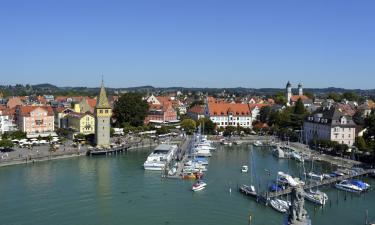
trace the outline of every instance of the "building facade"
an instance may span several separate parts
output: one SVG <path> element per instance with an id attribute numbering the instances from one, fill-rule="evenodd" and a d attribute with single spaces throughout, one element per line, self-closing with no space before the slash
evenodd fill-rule
<path id="1" fill-rule="evenodd" d="M 112 115 L 112 111 L 110 106 L 108 100 L 104 86 L 103 81 L 102 83 L 99 96 L 98 95 L 98 100 L 95 109 L 95 140 L 97 147 L 101 147 L 106 148 L 110 147 L 110 120 Z"/>
<path id="2" fill-rule="evenodd" d="M 236 103 L 222 103 L 208 102 L 207 100 L 206 107 L 206 116 L 219 127 L 223 127 L 224 128 L 228 126 L 239 126 L 247 128 L 252 128 L 252 121 L 253 123 L 251 112 L 248 104 Z"/>
<path id="3" fill-rule="evenodd" d="M 54 131 L 54 114 L 51 106 L 17 106 L 16 111 L 17 123 L 20 130 L 27 133 L 29 135 L 42 136 L 46 136 L 50 134 Z"/>
<path id="4" fill-rule="evenodd" d="M 70 113 L 67 115 L 68 127 L 82 134 L 86 135 L 95 133 L 95 118 L 92 114 L 88 113 Z"/>
<path id="5" fill-rule="evenodd" d="M 318 140 L 327 140 L 334 141 L 340 144 L 345 144 L 349 146 L 353 145 L 355 141 L 356 131 L 356 126 L 354 122 L 350 116 L 346 116 L 338 109 L 334 107 L 322 109 L 314 113 L 310 116 L 305 119 L 303 127 L 304 135 L 304 139 L 305 143 L 309 143 L 315 139 Z"/>

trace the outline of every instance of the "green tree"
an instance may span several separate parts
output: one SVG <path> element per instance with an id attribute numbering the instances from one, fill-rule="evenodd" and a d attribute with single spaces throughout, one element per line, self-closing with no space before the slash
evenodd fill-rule
<path id="1" fill-rule="evenodd" d="M 360 151 L 364 151 L 367 150 L 367 146 L 364 138 L 362 137 L 356 137 L 355 140 L 355 145 Z"/>
<path id="2" fill-rule="evenodd" d="M 191 134 L 195 131 L 196 127 L 196 122 L 194 120 L 190 119 L 184 119 L 181 123 L 181 127 L 185 130 L 187 134 Z"/>
<path id="3" fill-rule="evenodd" d="M 332 92 L 333 93 L 329 93 L 327 97 L 328 99 L 332 99 L 336 102 L 338 102 L 342 100 L 342 96 L 339 94 Z"/>
<path id="4" fill-rule="evenodd" d="M 166 134 L 170 132 L 169 128 L 166 126 L 161 126 L 161 128 L 157 129 L 156 132 L 157 135 Z"/>
<path id="5" fill-rule="evenodd" d="M 269 118 L 271 114 L 271 107 L 269 106 L 264 106 L 266 107 L 262 107 L 260 110 L 259 115 L 259 121 L 263 123 L 267 123 L 269 122 Z"/>
<path id="6" fill-rule="evenodd" d="M 216 133 L 216 124 L 209 119 L 207 118 L 200 118 L 197 122 L 198 125 L 200 125 L 202 130 L 204 134 L 211 134 L 211 135 Z"/>
<path id="7" fill-rule="evenodd" d="M 114 109 L 114 117 L 115 115 L 117 125 L 120 125 L 124 123 L 128 123 L 132 126 L 142 126 L 144 122 L 144 120 L 147 115 L 149 107 L 146 101 L 142 99 L 142 95 L 138 93 L 124 93 L 118 100 L 115 104 Z"/>
<path id="8" fill-rule="evenodd" d="M 2 148 L 9 149 L 13 147 L 14 145 L 12 141 L 7 139 L 3 139 L 1 140 L 0 141 L 0 147 Z"/>
<path id="9" fill-rule="evenodd" d="M 304 92 L 304 95 L 308 97 L 310 99 L 314 99 L 314 94 L 310 92 Z"/>
<path id="10" fill-rule="evenodd" d="M 364 117 L 362 112 L 358 111 L 353 115 L 353 117 L 352 118 L 354 122 L 358 125 L 363 126 L 365 125 L 365 122 Z"/>
<path id="11" fill-rule="evenodd" d="M 13 139 L 22 139 L 26 138 L 26 133 L 21 131 L 15 131 L 11 133 L 10 134 L 9 136 Z"/>
<path id="12" fill-rule="evenodd" d="M 306 113 L 306 111 L 305 107 L 301 98 L 299 98 L 295 104 L 294 109 L 294 114 L 302 115 Z"/>
<path id="13" fill-rule="evenodd" d="M 347 92 L 343 93 L 342 97 L 347 100 L 350 101 L 358 101 L 359 97 L 355 92 Z"/>
<path id="14" fill-rule="evenodd" d="M 281 105 L 285 105 L 287 102 L 285 96 L 286 95 L 282 92 L 279 92 L 275 94 L 274 97 L 275 103 Z"/>
<path id="15" fill-rule="evenodd" d="M 236 131 L 237 130 L 236 127 L 232 126 L 228 126 L 224 129 L 223 136 L 229 136 L 233 135 Z"/>

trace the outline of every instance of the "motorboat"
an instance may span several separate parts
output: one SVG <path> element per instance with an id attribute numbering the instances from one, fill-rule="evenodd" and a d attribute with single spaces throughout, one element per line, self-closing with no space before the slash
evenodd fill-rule
<path id="1" fill-rule="evenodd" d="M 280 171 L 279 173 L 278 171 L 278 182 L 290 185 L 290 186 L 294 187 L 301 184 L 301 183 L 297 181 L 291 176 L 290 175 Z"/>
<path id="2" fill-rule="evenodd" d="M 304 162 L 304 158 L 299 154 L 296 152 L 292 152 L 291 155 L 292 158 L 299 162 Z"/>
<path id="3" fill-rule="evenodd" d="M 178 147 L 175 145 L 159 144 L 154 150 L 147 158 L 143 165 L 143 166 L 145 170 L 150 170 L 159 171 L 164 170 L 164 169 L 169 162 L 173 159 L 173 157 L 177 151 Z"/>
<path id="4" fill-rule="evenodd" d="M 193 184 L 192 189 L 192 191 L 197 192 L 197 191 L 201 191 L 201 190 L 205 189 L 205 188 L 207 184 L 204 182 L 200 180 L 197 181 L 197 182 Z"/>
<path id="5" fill-rule="evenodd" d="M 310 179 L 322 181 L 324 177 L 321 173 L 320 175 L 312 172 L 310 172 L 306 174 L 306 176 L 312 178 Z"/>
<path id="6" fill-rule="evenodd" d="M 248 171 L 248 166 L 247 165 L 243 165 L 241 169 L 242 173 L 247 173 Z"/>
<path id="7" fill-rule="evenodd" d="M 195 148 L 193 152 L 193 155 L 198 156 L 209 157 L 213 156 L 212 155 L 209 149 Z"/>
<path id="8" fill-rule="evenodd" d="M 257 196 L 257 194 L 254 186 L 241 185 L 239 188 L 239 191 L 247 195 L 253 196 Z"/>
<path id="9" fill-rule="evenodd" d="M 320 205 L 325 205 L 328 200 L 328 195 L 318 190 L 314 191 L 310 190 L 306 192 L 305 193 L 305 199 L 313 203 Z"/>
<path id="10" fill-rule="evenodd" d="M 335 185 L 336 188 L 342 190 L 355 193 L 359 193 L 363 191 L 363 189 L 359 187 L 358 186 L 353 184 L 349 181 L 348 180 L 344 180 L 336 184 Z"/>
<path id="11" fill-rule="evenodd" d="M 273 149 L 272 154 L 276 157 L 280 159 L 285 158 L 286 158 L 285 155 L 284 151 L 278 146 L 277 147 Z"/>
<path id="12" fill-rule="evenodd" d="M 253 145 L 257 147 L 260 147 L 264 144 L 260 141 L 258 140 L 254 142 Z"/>
<path id="13" fill-rule="evenodd" d="M 269 202 L 272 208 L 281 213 L 286 213 L 288 211 L 291 204 L 289 201 L 287 201 L 279 199 L 271 199 L 273 200 L 269 200 L 271 201 Z"/>
<path id="14" fill-rule="evenodd" d="M 357 186 L 358 187 L 365 191 L 369 190 L 370 186 L 369 184 L 364 182 L 360 180 L 350 180 L 350 183 Z"/>

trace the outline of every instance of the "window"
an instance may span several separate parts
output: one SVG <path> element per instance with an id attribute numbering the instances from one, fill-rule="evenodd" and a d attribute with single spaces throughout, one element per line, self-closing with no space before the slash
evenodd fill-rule
<path id="1" fill-rule="evenodd" d="M 103 113 L 103 110 L 99 110 L 99 113 Z"/>
<path id="2" fill-rule="evenodd" d="M 105 113 L 108 113 L 108 110 L 105 110 Z"/>
<path id="3" fill-rule="evenodd" d="M 35 124 L 39 126 L 43 124 L 43 120 L 35 120 Z"/>

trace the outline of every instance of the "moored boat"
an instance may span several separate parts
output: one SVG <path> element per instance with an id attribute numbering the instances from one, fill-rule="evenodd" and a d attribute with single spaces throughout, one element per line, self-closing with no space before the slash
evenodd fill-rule
<path id="1" fill-rule="evenodd" d="M 242 173 L 247 173 L 248 171 L 248 166 L 247 165 L 243 165 L 241 169 Z"/>
<path id="2" fill-rule="evenodd" d="M 254 186 L 241 185 L 239 188 L 239 191 L 247 195 L 253 196 L 257 196 L 257 193 Z"/>
<path id="3" fill-rule="evenodd" d="M 271 201 L 269 202 L 272 208 L 281 213 L 285 213 L 289 210 L 289 206 L 292 204 L 288 201 L 287 201 L 279 199 L 271 199 L 273 200 L 269 200 Z"/>
<path id="4" fill-rule="evenodd" d="M 325 205 L 328 200 L 328 195 L 318 190 L 316 191 L 308 190 L 310 191 L 305 192 L 305 199 L 313 203 L 320 205 Z"/>
<path id="5" fill-rule="evenodd" d="M 201 191 L 201 190 L 205 189 L 205 188 L 207 184 L 204 182 L 200 180 L 197 181 L 197 182 L 193 184 L 192 189 L 192 191 L 197 192 L 197 191 Z"/>
<path id="6" fill-rule="evenodd" d="M 344 180 L 336 184 L 335 185 L 336 188 L 342 190 L 355 193 L 359 193 L 363 191 L 363 189 L 353 184 L 349 181 L 348 180 Z"/>

